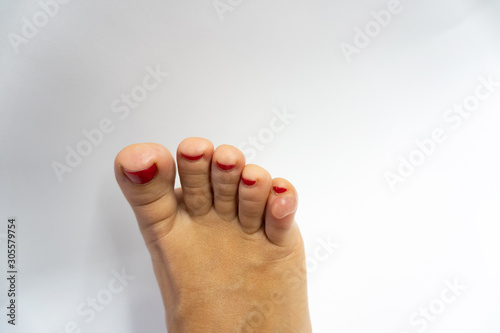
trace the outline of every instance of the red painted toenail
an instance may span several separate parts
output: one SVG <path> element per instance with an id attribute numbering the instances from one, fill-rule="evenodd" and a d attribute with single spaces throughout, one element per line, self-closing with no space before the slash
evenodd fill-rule
<path id="1" fill-rule="evenodd" d="M 217 164 L 220 169 L 225 171 L 233 169 L 236 166 L 234 165 L 228 165 L 222 164 L 218 162 L 217 163 Z"/>
<path id="2" fill-rule="evenodd" d="M 134 172 L 123 170 L 124 173 L 130 181 L 136 184 L 145 184 L 151 181 L 155 176 L 157 172 L 157 167 L 155 163 L 153 165 L 146 169 L 139 171 Z"/>
<path id="3" fill-rule="evenodd" d="M 248 180 L 242 177 L 241 179 L 244 184 L 250 186 L 254 185 L 257 182 L 253 180 Z"/>
<path id="4" fill-rule="evenodd" d="M 186 155 L 182 153 L 180 154 L 185 158 L 189 160 L 196 161 L 194 160 L 198 160 L 203 157 L 204 154 L 203 154 L 196 156 L 192 156 Z"/>
<path id="5" fill-rule="evenodd" d="M 273 188 L 275 192 L 275 193 L 280 194 L 286 192 L 287 190 L 286 188 L 278 187 L 279 186 L 274 186 Z"/>

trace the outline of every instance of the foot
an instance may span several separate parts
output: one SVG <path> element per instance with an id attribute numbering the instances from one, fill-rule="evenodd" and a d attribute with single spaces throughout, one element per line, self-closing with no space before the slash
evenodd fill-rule
<path id="1" fill-rule="evenodd" d="M 174 189 L 176 172 L 174 158 L 164 146 L 150 143 L 131 145 L 121 151 L 115 159 L 115 173 L 117 181 L 135 213 L 140 229 L 151 255 L 155 273 L 161 291 L 166 313 L 168 332 L 311 332 L 308 308 L 304 249 L 302 239 L 294 217 L 297 206 L 297 191 L 286 179 L 272 178 L 266 170 L 256 165 L 246 165 L 243 153 L 233 146 L 223 145 L 214 150 L 212 142 L 201 138 L 188 138 L 181 142 L 176 153 L 181 188 Z"/>

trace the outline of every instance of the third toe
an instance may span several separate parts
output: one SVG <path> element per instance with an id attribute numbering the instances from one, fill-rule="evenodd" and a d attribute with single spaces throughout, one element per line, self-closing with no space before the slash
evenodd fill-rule
<path id="1" fill-rule="evenodd" d="M 238 187 L 242 171 L 245 165 L 245 156 L 240 150 L 235 147 L 228 145 L 220 145 L 215 151 L 212 158 L 211 177 L 214 200 L 214 207 L 219 216 L 226 220 L 230 220 L 235 218 L 237 214 L 238 204 L 237 206 Z"/>

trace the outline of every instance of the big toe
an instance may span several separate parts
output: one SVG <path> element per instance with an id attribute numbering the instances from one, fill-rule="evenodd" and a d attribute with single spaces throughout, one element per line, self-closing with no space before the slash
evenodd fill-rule
<path id="1" fill-rule="evenodd" d="M 174 193 L 175 171 L 175 163 L 170 151 L 161 145 L 153 143 L 143 143 L 129 146 L 120 151 L 115 160 L 115 177 L 125 197 L 131 206 L 136 216 L 142 233 L 147 241 L 154 241 L 167 233 L 171 228 L 177 209 L 177 201 Z"/>

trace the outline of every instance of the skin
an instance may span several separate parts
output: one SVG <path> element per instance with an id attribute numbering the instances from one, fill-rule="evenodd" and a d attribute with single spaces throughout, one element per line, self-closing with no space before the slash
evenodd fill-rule
<path id="1" fill-rule="evenodd" d="M 281 178 L 272 178 L 266 170 L 256 165 L 246 165 L 243 153 L 233 146 L 223 145 L 215 149 L 210 141 L 200 138 L 187 138 L 179 144 L 176 156 L 181 188 L 174 189 L 176 166 L 172 154 L 160 144 L 147 143 L 128 146 L 117 155 L 115 162 L 115 173 L 118 184 L 133 209 L 146 244 L 150 252 L 156 277 L 161 291 L 165 308 L 167 329 L 171 332 L 311 332 L 308 308 L 304 245 L 294 217 L 298 202 L 296 190 L 290 182 Z M 134 172 L 150 168 L 155 163 L 158 171 L 152 180 L 144 184 L 136 184 L 128 178 L 126 172 Z M 256 182 L 251 185 L 245 184 L 241 178 Z M 230 166 L 227 171 L 218 164 Z M 202 156 L 196 160 L 188 158 Z"/>

